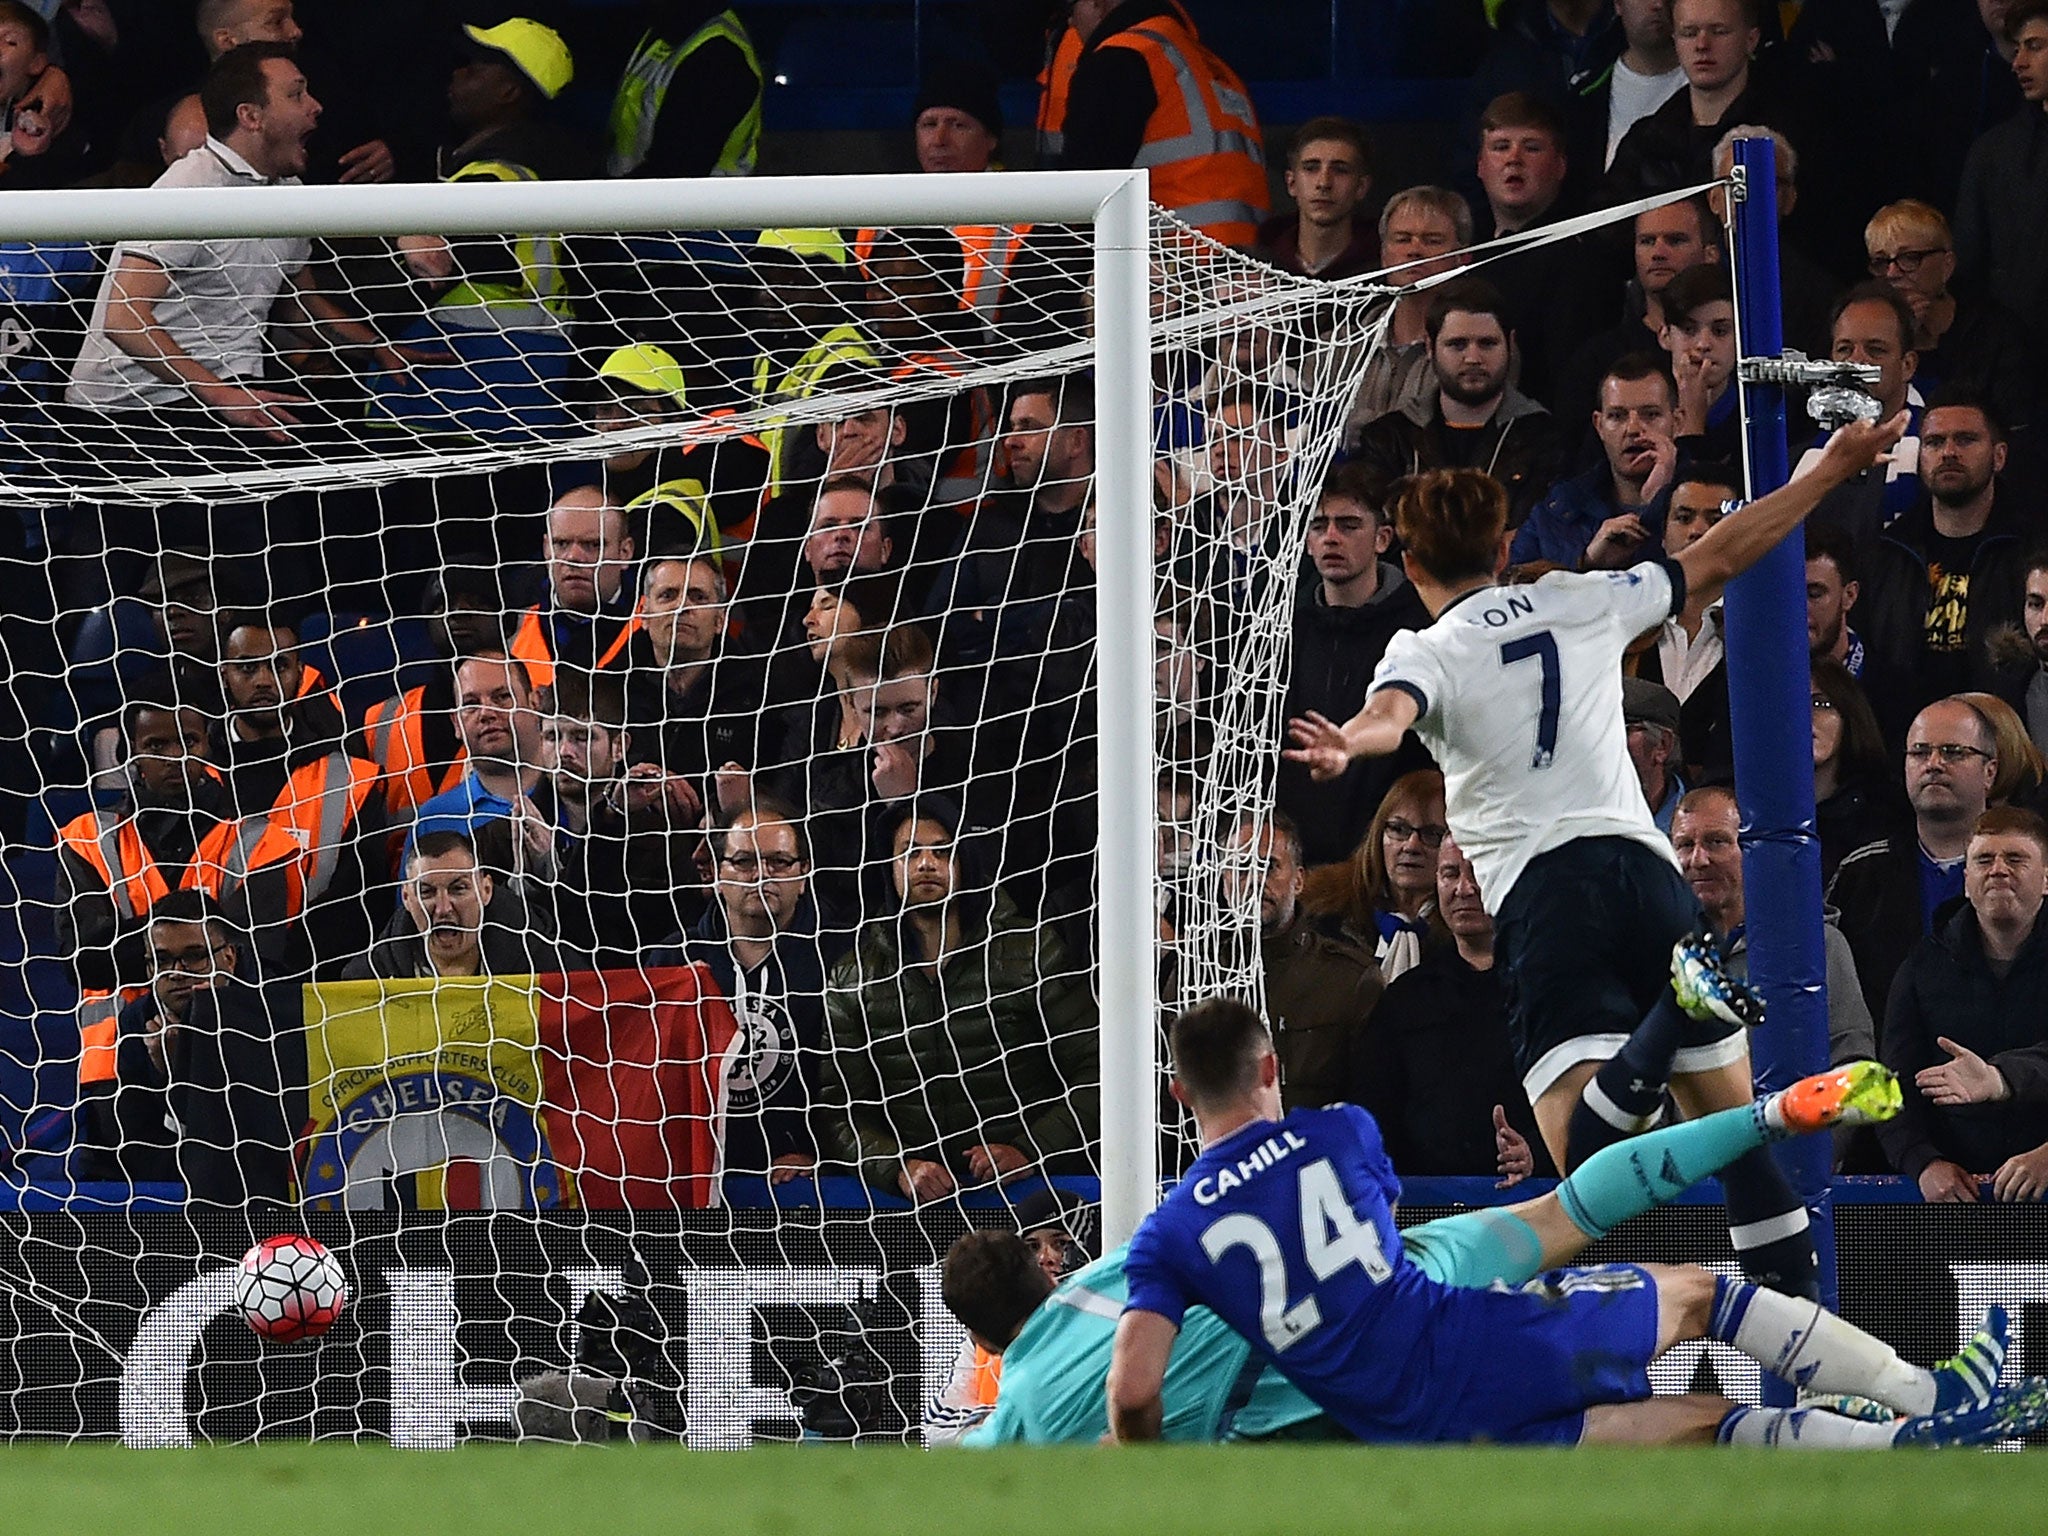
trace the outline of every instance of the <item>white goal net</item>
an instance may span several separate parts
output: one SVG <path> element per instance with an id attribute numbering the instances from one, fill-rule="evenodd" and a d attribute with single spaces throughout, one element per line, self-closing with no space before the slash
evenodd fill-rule
<path id="1" fill-rule="evenodd" d="M 260 225 L 273 192 L 30 195 L 22 227 L 48 236 L 0 248 L 11 350 L 0 382 L 1 752 L 17 940 L 0 1025 L 0 1435 L 117 1435 L 139 1445 L 276 1435 L 384 1435 L 405 1446 L 624 1425 L 708 1448 L 775 1436 L 917 1438 L 963 1362 L 934 1268 L 953 1236 L 1050 1197 L 1093 1207 L 1110 1123 L 1126 1147 L 1173 1141 L 1154 1071 L 1156 1021 L 1128 1002 L 1260 994 L 1258 825 L 1270 815 L 1292 607 L 1308 517 L 1386 310 L 1376 290 L 1308 284 L 1256 266 L 1153 212 L 1139 283 L 1101 287 L 1091 226 L 1026 218 L 1049 179 L 1008 177 L 918 224 L 829 183 L 790 183 L 773 229 L 718 210 L 729 189 L 631 189 L 701 213 L 686 220 L 531 186 L 345 191 Z M 320 1339 L 260 1342 L 240 1317 L 234 1262 L 255 1241 L 295 1232 L 332 1249 L 353 1295 Z M 1133 612 L 1110 568 L 1143 550 Z"/>

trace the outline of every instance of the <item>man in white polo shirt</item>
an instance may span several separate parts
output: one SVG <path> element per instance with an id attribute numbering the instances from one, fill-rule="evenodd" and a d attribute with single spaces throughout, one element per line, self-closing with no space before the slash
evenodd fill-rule
<path id="1" fill-rule="evenodd" d="M 146 412 L 175 417 L 181 409 L 204 408 L 215 425 L 243 429 L 276 441 L 288 441 L 298 397 L 262 387 L 266 330 L 273 305 L 288 283 L 297 288 L 300 305 L 337 346 L 367 349 L 387 371 L 402 371 L 404 362 L 372 329 L 312 291 L 306 265 L 311 245 L 303 238 L 124 241 L 113 254 L 67 396 L 69 404 L 102 413 Z M 209 138 L 165 171 L 157 187 L 295 186 L 305 165 L 305 142 L 321 114 L 287 43 L 257 42 L 235 47 L 216 61 L 201 91 Z"/>

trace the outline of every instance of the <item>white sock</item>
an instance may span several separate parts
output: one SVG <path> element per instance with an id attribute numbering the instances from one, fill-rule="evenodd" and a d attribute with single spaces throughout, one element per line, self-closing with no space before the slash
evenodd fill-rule
<path id="1" fill-rule="evenodd" d="M 1718 1444 L 1798 1449 L 1885 1449 L 1891 1447 L 1900 1427 L 1898 1423 L 1874 1423 L 1845 1417 L 1818 1409 L 1798 1408 L 1736 1408 L 1723 1420 L 1717 1432 Z"/>
<path id="2" fill-rule="evenodd" d="M 1710 1334 L 1760 1363 L 1768 1371 L 1806 1391 L 1859 1394 L 1905 1415 L 1927 1415 L 1935 1409 L 1936 1385 L 1931 1372 L 1903 1361 L 1888 1344 L 1856 1328 L 1816 1304 L 1742 1282 L 1723 1280 L 1719 1283 Z"/>

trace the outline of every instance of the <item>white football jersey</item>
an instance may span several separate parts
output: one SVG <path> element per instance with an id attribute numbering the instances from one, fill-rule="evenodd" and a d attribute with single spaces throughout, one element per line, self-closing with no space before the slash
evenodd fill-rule
<path id="1" fill-rule="evenodd" d="M 1655 826 L 1626 746 L 1620 662 L 1628 643 L 1682 607 L 1682 577 L 1660 563 L 1644 563 L 1624 572 L 1550 573 L 1531 585 L 1481 588 L 1455 601 L 1429 628 L 1396 634 L 1376 672 L 1371 689 L 1400 688 L 1421 708 L 1414 729 L 1445 773 L 1448 826 L 1474 869 L 1486 909 L 1493 913 L 1534 857 L 1583 836 L 1621 836 L 1637 840 L 1677 864 L 1668 842 Z"/>

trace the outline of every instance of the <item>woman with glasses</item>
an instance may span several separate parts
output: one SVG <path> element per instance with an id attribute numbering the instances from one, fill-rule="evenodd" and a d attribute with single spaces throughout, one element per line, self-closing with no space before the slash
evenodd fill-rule
<path id="1" fill-rule="evenodd" d="M 1812 744 L 1815 779 L 1816 825 L 1821 849 L 1823 887 L 1830 883 L 1843 857 L 1853 850 L 1883 841 L 1909 823 L 1909 811 L 1891 769 L 1878 723 L 1860 685 L 1838 661 L 1822 657 L 1811 662 Z"/>
<path id="2" fill-rule="evenodd" d="M 1436 919 L 1436 858 L 1446 834 L 1443 776 L 1433 769 L 1408 773 L 1391 785 L 1361 842 L 1348 860 L 1310 870 L 1303 881 L 1302 908 L 1312 917 L 1324 919 L 1377 957 L 1387 982 L 1414 966 L 1420 960 L 1426 939 L 1443 931 Z"/>
<path id="3" fill-rule="evenodd" d="M 1913 349 L 1919 358 L 1913 381 L 1926 397 L 1945 384 L 1966 384 L 1984 393 L 2003 421 L 2026 422 L 2040 402 L 2041 390 L 2029 353 L 2027 328 L 2012 311 L 1990 297 L 1954 288 L 1957 261 L 1954 238 L 1945 216 L 1930 204 L 1908 198 L 1880 208 L 1863 232 L 1871 276 L 1887 283 L 1911 309 L 1914 320 Z"/>

